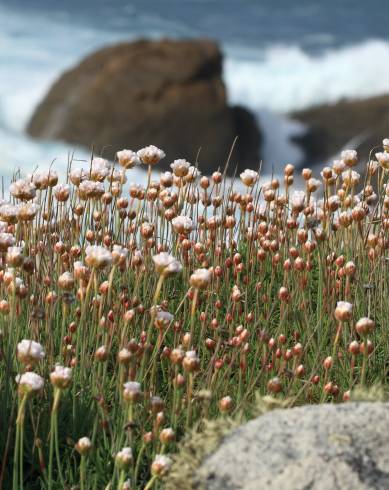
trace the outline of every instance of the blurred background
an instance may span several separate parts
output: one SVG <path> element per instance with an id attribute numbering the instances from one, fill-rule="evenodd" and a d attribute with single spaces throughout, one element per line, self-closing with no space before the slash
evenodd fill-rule
<path id="1" fill-rule="evenodd" d="M 130 0 L 0 0 L 0 165 L 2 174 L 12 172 L 16 167 L 29 172 L 36 166 L 46 167 L 56 158 L 58 168 L 65 168 L 69 153 L 74 151 L 77 158 L 88 158 L 93 140 L 86 146 L 84 138 L 62 137 L 62 128 L 53 128 L 52 111 L 55 104 L 57 121 L 61 122 L 61 93 L 56 94 L 45 114 L 36 114 L 37 107 L 64 72 L 80 63 L 90 53 L 112 44 L 140 39 L 189 39 L 205 38 L 215 40 L 223 55 L 221 78 L 225 85 L 226 106 L 242 106 L 253 116 L 258 128 L 258 158 L 252 155 L 241 161 L 253 160 L 251 167 L 256 168 L 262 159 L 265 172 L 276 172 L 287 162 L 299 165 L 325 163 L 346 146 L 364 149 L 377 139 L 389 135 L 389 36 L 388 22 L 389 2 L 382 0 L 359 1 L 339 0 L 316 1 L 310 0 L 263 0 L 259 1 L 229 0 L 170 0 L 166 1 Z M 178 157 L 194 159 L 193 150 L 187 155 L 168 155 L 169 162 Z M 62 98 L 70 100 L 73 94 L 68 82 Z M 182 60 L 176 66 L 168 64 L 174 75 L 179 73 Z M 115 118 L 109 116 L 101 125 L 116 125 Z M 205 170 L 222 164 L 220 160 L 213 164 L 206 162 Z M 129 118 L 137 118 L 137 113 L 128 107 Z M 114 85 L 110 98 L 120 95 Z M 103 111 L 116 110 L 111 102 Z M 217 68 L 210 75 L 217 78 Z M 125 77 L 132 76 L 127 67 Z M 230 147 L 222 149 L 227 156 Z M 185 98 L 179 102 L 185 108 Z M 226 110 L 226 117 L 233 117 Z"/>

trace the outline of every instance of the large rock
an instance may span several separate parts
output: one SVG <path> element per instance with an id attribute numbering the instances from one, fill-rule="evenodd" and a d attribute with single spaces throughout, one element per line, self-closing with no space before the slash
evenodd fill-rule
<path id="1" fill-rule="evenodd" d="M 379 403 L 349 403 L 338 405 L 307 406 L 270 412 L 238 428 L 223 440 L 218 450 L 204 461 L 196 476 L 197 483 L 192 488 L 204 488 L 208 490 L 360 490 L 374 489 L 381 490 L 389 490 L 389 404 Z"/>
<path id="2" fill-rule="evenodd" d="M 307 125 L 308 130 L 306 134 L 293 139 L 301 145 L 305 153 L 305 164 L 323 163 L 335 156 L 345 147 L 350 147 L 358 150 L 361 159 L 367 160 L 372 148 L 381 143 L 382 139 L 388 137 L 389 133 L 389 95 L 360 100 L 345 100 L 333 105 L 325 105 L 294 113 L 290 116 Z"/>
<path id="3" fill-rule="evenodd" d="M 54 84 L 33 115 L 26 130 L 34 137 L 61 140 L 94 148 L 111 159 L 117 150 L 124 148 L 136 149 L 149 144 L 155 144 L 167 152 L 166 164 L 176 158 L 182 157 L 194 162 L 200 148 L 199 163 L 201 169 L 208 170 L 224 165 L 235 137 L 239 137 L 230 167 L 258 166 L 260 135 L 253 116 L 244 109 L 227 107 L 225 87 L 221 77 L 222 69 L 222 55 L 216 43 L 206 40 L 174 41 L 170 40 L 154 41 L 141 40 L 133 43 L 125 43 L 105 48 L 89 56 L 74 68 L 66 72 Z"/>

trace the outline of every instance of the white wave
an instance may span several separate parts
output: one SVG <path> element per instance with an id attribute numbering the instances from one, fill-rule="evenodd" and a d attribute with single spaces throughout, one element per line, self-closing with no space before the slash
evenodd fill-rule
<path id="1" fill-rule="evenodd" d="M 389 93 L 389 42 L 371 39 L 359 44 L 328 50 L 319 55 L 308 54 L 298 46 L 271 46 L 264 50 L 253 52 L 231 50 L 227 49 L 224 71 L 229 100 L 234 103 L 244 104 L 254 110 L 265 109 L 284 113 L 324 103 L 334 103 L 343 98 L 362 98 Z"/>

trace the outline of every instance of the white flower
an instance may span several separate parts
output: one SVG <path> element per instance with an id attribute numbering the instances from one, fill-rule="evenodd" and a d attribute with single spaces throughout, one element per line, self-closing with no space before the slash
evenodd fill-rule
<path id="1" fill-rule="evenodd" d="M 211 280 L 211 274 L 209 270 L 204 268 L 201 268 L 194 271 L 190 278 L 190 285 L 195 288 L 198 289 L 202 289 L 206 288 L 209 284 Z"/>
<path id="2" fill-rule="evenodd" d="M 136 165 L 140 164 L 140 159 L 137 153 L 131 150 L 124 149 L 122 150 L 117 152 L 117 156 L 119 164 L 125 169 L 130 169 L 134 167 Z"/>
<path id="3" fill-rule="evenodd" d="M 56 171 L 54 170 L 49 170 L 47 171 L 37 172 L 33 174 L 32 178 L 32 182 L 33 182 L 37 189 L 42 190 L 46 189 L 48 186 L 52 187 L 56 185 L 58 181 L 58 175 Z"/>
<path id="4" fill-rule="evenodd" d="M 247 169 L 242 173 L 240 174 L 240 178 L 243 184 L 248 187 L 253 187 L 258 180 L 259 176 L 258 172 L 257 172 L 253 170 Z"/>
<path id="5" fill-rule="evenodd" d="M 93 158 L 91 165 L 90 172 L 90 178 L 92 181 L 96 181 L 101 182 L 107 177 L 110 171 L 110 167 L 107 160 L 106 160 L 102 158 Z"/>
<path id="6" fill-rule="evenodd" d="M 124 169 L 115 169 L 109 173 L 107 179 L 113 183 L 114 184 L 124 184 L 127 182 L 127 178 Z"/>
<path id="7" fill-rule="evenodd" d="M 343 160 L 334 160 L 333 163 L 332 167 L 335 174 L 338 175 L 339 175 L 345 170 L 346 166 Z"/>
<path id="8" fill-rule="evenodd" d="M 79 454 L 84 455 L 88 454 L 92 448 L 92 444 L 91 440 L 87 437 L 83 437 L 79 439 L 75 446 L 75 448 Z"/>
<path id="9" fill-rule="evenodd" d="M 17 384 L 19 385 L 19 389 L 24 393 L 38 392 L 43 389 L 44 383 L 44 379 L 39 375 L 33 372 L 25 372 L 25 373 L 17 375 L 15 379 Z"/>
<path id="10" fill-rule="evenodd" d="M 155 326 L 160 329 L 163 329 L 168 327 L 174 319 L 174 315 L 166 311 L 162 310 L 158 310 L 156 314 L 155 321 Z"/>
<path id="11" fill-rule="evenodd" d="M 346 166 L 351 167 L 356 165 L 358 161 L 358 158 L 357 151 L 353 150 L 343 150 L 341 154 L 341 158 L 345 164 Z"/>
<path id="12" fill-rule="evenodd" d="M 17 356 L 19 360 L 25 364 L 30 364 L 41 361 L 45 357 L 45 353 L 41 344 L 32 340 L 23 339 L 22 341 L 18 343 L 17 348 Z"/>
<path id="13" fill-rule="evenodd" d="M 81 200 L 85 200 L 90 199 L 95 199 L 100 197 L 104 194 L 105 190 L 103 182 L 88 180 L 83 180 L 80 184 L 78 188 L 78 194 Z"/>
<path id="14" fill-rule="evenodd" d="M 68 271 L 66 271 L 59 276 L 57 282 L 59 287 L 67 291 L 71 291 L 73 289 L 75 281 L 74 282 L 74 277 L 72 273 Z"/>
<path id="15" fill-rule="evenodd" d="M 389 152 L 389 138 L 385 138 L 382 143 L 385 151 L 388 152 Z"/>
<path id="16" fill-rule="evenodd" d="M 10 204 L 8 203 L 3 203 L 0 207 L 0 219 L 5 222 L 8 223 L 13 224 L 17 222 L 18 221 L 19 207 L 20 206 Z"/>
<path id="17" fill-rule="evenodd" d="M 201 177 L 201 172 L 194 166 L 190 166 L 188 170 L 188 172 L 184 179 L 187 183 L 193 182 L 199 178 Z"/>
<path id="18" fill-rule="evenodd" d="M 172 460 L 168 457 L 165 455 L 157 454 L 155 457 L 153 462 L 151 466 L 151 470 L 152 474 L 161 477 L 166 475 L 170 470 L 172 466 Z"/>
<path id="19" fill-rule="evenodd" d="M 318 179 L 314 178 L 310 178 L 307 183 L 308 188 L 310 192 L 314 192 L 318 189 L 321 184 L 321 183 Z"/>
<path id="20" fill-rule="evenodd" d="M 294 191 L 291 197 L 291 205 L 293 210 L 300 211 L 304 208 L 305 198 L 305 192 L 303 191 Z"/>
<path id="21" fill-rule="evenodd" d="M 50 373 L 50 378 L 51 382 L 54 386 L 58 388 L 63 389 L 67 388 L 71 383 L 72 379 L 72 368 L 62 366 L 57 364 L 55 367 L 54 371 Z"/>
<path id="22" fill-rule="evenodd" d="M 53 192 L 56 199 L 60 202 L 65 202 L 69 198 L 70 192 L 70 188 L 69 184 L 58 184 L 53 188 Z"/>
<path id="23" fill-rule="evenodd" d="M 379 163 L 375 160 L 370 160 L 367 165 L 367 171 L 371 176 L 375 174 L 377 171 L 379 167 Z"/>
<path id="24" fill-rule="evenodd" d="M 20 179 L 11 184 L 9 189 L 12 196 L 18 199 L 23 200 L 31 200 L 35 197 L 36 193 L 36 189 L 35 185 L 31 182 L 27 180 Z"/>
<path id="25" fill-rule="evenodd" d="M 87 179 L 87 175 L 84 169 L 80 168 L 76 169 L 72 169 L 69 174 L 70 181 L 76 186 L 78 187 L 82 181 L 86 180 Z"/>
<path id="26" fill-rule="evenodd" d="M 15 238 L 12 234 L 8 233 L 0 233 L 0 251 L 6 252 L 9 247 L 11 247 L 16 243 L 16 239 Z"/>
<path id="27" fill-rule="evenodd" d="M 335 310 L 335 318 L 339 321 L 347 321 L 351 319 L 353 310 L 353 306 L 351 303 L 344 301 L 338 301 Z"/>
<path id="28" fill-rule="evenodd" d="M 176 159 L 178 160 L 174 160 L 174 161 L 170 166 L 175 176 L 181 178 L 185 177 L 188 174 L 190 166 L 190 163 L 184 159 Z"/>
<path id="29" fill-rule="evenodd" d="M 128 249 L 125 248 L 119 245 L 115 244 L 113 247 L 112 254 L 113 262 L 115 265 L 124 263 L 128 255 Z"/>
<path id="30" fill-rule="evenodd" d="M 132 450 L 130 447 L 124 447 L 123 449 L 116 454 L 115 459 L 116 463 L 120 469 L 128 469 L 131 464 L 133 459 L 133 455 Z"/>
<path id="31" fill-rule="evenodd" d="M 342 179 L 345 184 L 350 186 L 354 186 L 358 184 L 360 180 L 360 174 L 355 171 L 347 170 L 342 173 Z"/>
<path id="32" fill-rule="evenodd" d="M 20 221 L 29 221 L 33 220 L 37 213 L 39 209 L 39 205 L 35 203 L 31 202 L 33 203 L 27 203 L 21 204 L 18 208 L 18 217 Z"/>
<path id="33" fill-rule="evenodd" d="M 160 175 L 160 180 L 161 184 L 165 187 L 171 187 L 173 183 L 173 176 L 171 172 L 167 171 Z"/>
<path id="34" fill-rule="evenodd" d="M 111 252 L 104 247 L 97 245 L 92 245 L 87 247 L 85 251 L 86 255 L 85 261 L 88 266 L 94 268 L 98 269 L 107 267 L 107 266 L 111 265 L 113 259 Z"/>
<path id="35" fill-rule="evenodd" d="M 143 164 L 150 165 L 154 165 L 159 163 L 159 161 L 165 157 L 165 155 L 164 151 L 160 149 L 153 145 L 151 145 L 141 149 L 137 152 L 138 157 L 139 157 Z"/>
<path id="36" fill-rule="evenodd" d="M 175 231 L 180 234 L 189 234 L 193 229 L 193 224 L 192 220 L 188 217 L 183 215 L 182 215 L 175 217 L 172 221 L 172 225 Z"/>
<path id="37" fill-rule="evenodd" d="M 384 170 L 388 170 L 389 168 L 389 154 L 386 150 L 385 152 L 379 152 L 375 154 L 376 157 L 379 164 Z"/>
<path id="38" fill-rule="evenodd" d="M 180 273 L 182 270 L 182 266 L 180 262 L 173 256 L 166 252 L 162 252 L 152 257 L 154 262 L 156 270 L 160 275 L 164 275 L 166 277 Z"/>
<path id="39" fill-rule="evenodd" d="M 23 264 L 23 251 L 22 247 L 14 246 L 8 248 L 6 256 L 6 260 L 7 264 L 13 267 L 17 267 Z"/>
<path id="40" fill-rule="evenodd" d="M 142 394 L 140 382 L 130 381 L 123 384 L 124 388 L 123 395 L 125 399 L 126 400 L 132 402 L 138 401 Z"/>

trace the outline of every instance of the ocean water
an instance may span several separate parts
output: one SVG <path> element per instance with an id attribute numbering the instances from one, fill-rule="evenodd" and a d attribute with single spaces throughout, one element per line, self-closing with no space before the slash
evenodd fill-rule
<path id="1" fill-rule="evenodd" d="M 346 0 L 295 0 L 246 0 L 139 0 L 135 1 L 115 0 L 0 0 L 0 172 L 10 174 L 19 167 L 23 172 L 31 171 L 37 166 L 46 167 L 55 159 L 57 168 L 64 169 L 71 153 L 78 159 L 88 159 L 89 153 L 83 149 L 57 142 L 32 141 L 23 131 L 34 109 L 55 79 L 66 69 L 77 63 L 83 56 L 107 44 L 144 37 L 155 38 L 210 37 L 219 41 L 225 55 L 224 78 L 231 103 L 240 103 L 255 112 L 264 132 L 264 168 L 276 171 L 286 162 L 298 163 L 302 152 L 289 141 L 290 136 L 305 129 L 287 118 L 289 112 L 318 104 L 335 102 L 345 97 L 357 98 L 389 93 L 389 30 L 387 26 L 389 15 L 389 2 L 381 0 L 367 2 Z M 134 173 L 134 179 L 143 179 L 143 173 Z"/>

